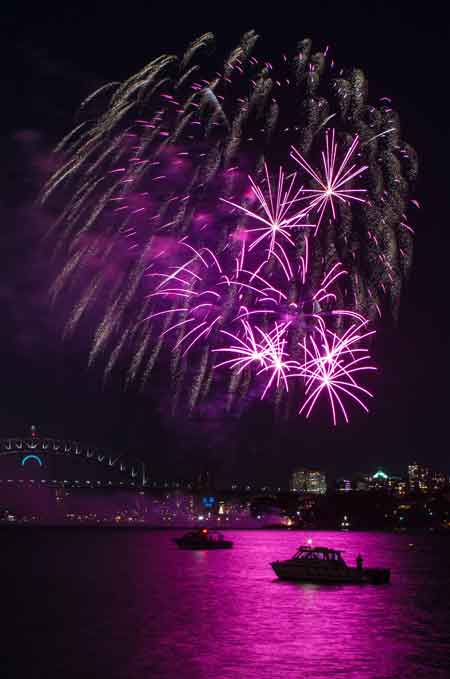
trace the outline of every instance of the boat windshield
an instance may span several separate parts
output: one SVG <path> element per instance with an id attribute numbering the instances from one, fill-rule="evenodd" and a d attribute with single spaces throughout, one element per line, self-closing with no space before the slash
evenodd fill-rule
<path id="1" fill-rule="evenodd" d="M 345 564 L 344 560 L 343 560 L 339 551 L 330 550 L 326 549 L 317 549 L 305 548 L 301 547 L 295 554 L 293 558 L 298 559 L 332 562 L 334 563 Z"/>

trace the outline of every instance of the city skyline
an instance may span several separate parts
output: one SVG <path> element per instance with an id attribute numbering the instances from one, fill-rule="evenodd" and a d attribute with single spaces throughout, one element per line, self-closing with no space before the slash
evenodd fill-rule
<path id="1" fill-rule="evenodd" d="M 21 440 L 1 441 L 0 460 L 0 525 L 24 527 L 43 526 L 88 526 L 100 528 L 176 528 L 197 526 L 247 529 L 277 528 L 320 530 L 375 530 L 393 532 L 428 532 L 448 535 L 450 531 L 450 476 L 421 465 L 410 464 L 403 477 L 391 476 L 380 469 L 369 475 L 355 474 L 351 480 L 342 479 L 332 480 L 321 470 L 296 469 L 284 487 L 260 487 L 250 482 L 232 483 L 230 487 L 216 485 L 212 476 L 206 470 L 192 481 L 167 480 L 163 481 L 131 475 L 124 464 L 102 464 L 104 455 L 89 449 L 83 451 L 79 445 L 61 441 L 35 438 L 28 442 L 36 445 L 31 448 Z"/>
<path id="2" fill-rule="evenodd" d="M 227 483 L 208 466 L 195 469 L 190 477 L 181 478 L 174 475 L 165 479 L 155 476 L 148 470 L 144 460 L 121 453 L 103 450 L 72 440 L 60 440 L 46 436 L 42 436 L 35 425 L 31 425 L 28 436 L 20 437 L 0 438 L 0 482 L 14 483 L 14 479 L 31 483 L 48 483 L 65 486 L 87 485 L 120 487 L 190 489 L 196 491 L 222 489 L 269 492 L 289 489 L 294 492 L 323 494 L 334 489 L 340 492 L 379 490 L 387 490 L 401 495 L 407 492 L 429 492 L 438 491 L 448 487 L 450 476 L 445 470 L 433 468 L 428 464 L 412 461 L 398 474 L 392 474 L 388 468 L 376 468 L 365 472 L 360 469 L 354 470 L 348 475 L 332 475 L 325 469 L 296 465 L 280 485 L 254 483 L 256 479 L 232 479 Z M 109 481 L 101 482 L 102 477 L 110 477 Z"/>

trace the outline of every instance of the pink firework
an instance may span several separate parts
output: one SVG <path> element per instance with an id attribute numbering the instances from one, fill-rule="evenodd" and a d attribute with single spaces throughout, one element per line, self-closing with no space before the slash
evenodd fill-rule
<path id="1" fill-rule="evenodd" d="M 274 255 L 281 265 L 287 278 L 292 278 L 292 272 L 290 259 L 286 251 L 286 247 L 295 245 L 289 231 L 294 228 L 315 228 L 316 224 L 308 224 L 301 222 L 308 210 L 300 210 L 295 207 L 301 199 L 302 188 L 294 190 L 294 186 L 296 178 L 296 172 L 286 178 L 283 169 L 279 168 L 277 187 L 275 195 L 271 187 L 271 180 L 267 166 L 265 164 L 265 181 L 267 185 L 267 198 L 261 187 L 257 185 L 250 175 L 249 179 L 251 184 L 251 191 L 258 203 L 258 211 L 251 210 L 246 207 L 223 198 L 221 200 L 239 210 L 253 220 L 259 222 L 261 226 L 247 229 L 248 233 L 256 233 L 256 237 L 247 250 L 250 252 L 268 240 L 267 259 Z"/>
<path id="2" fill-rule="evenodd" d="M 327 394 L 332 413 L 333 425 L 337 423 L 337 410 L 340 410 L 346 422 L 348 422 L 348 416 L 344 403 L 347 397 L 358 404 L 367 413 L 368 409 L 362 399 L 364 396 L 372 397 L 371 393 L 356 382 L 356 374 L 363 372 L 377 370 L 373 365 L 368 364 L 370 357 L 366 348 L 361 347 L 360 343 L 375 332 L 360 332 L 367 322 L 351 325 L 341 337 L 327 329 L 322 319 L 318 317 L 315 329 L 318 340 L 316 340 L 313 333 L 303 342 L 304 362 L 300 373 L 292 376 L 303 376 L 306 382 L 305 391 L 305 400 L 300 409 L 299 413 L 306 412 L 307 419 L 321 395 Z"/>
<path id="3" fill-rule="evenodd" d="M 316 234 L 329 203 L 334 220 L 336 217 L 334 198 L 343 202 L 351 201 L 366 202 L 357 194 L 366 193 L 366 189 L 353 189 L 348 187 L 349 183 L 364 172 L 368 168 L 367 164 L 359 167 L 355 164 L 350 164 L 351 159 L 354 154 L 359 142 L 358 135 L 354 138 L 341 163 L 337 164 L 338 145 L 335 140 L 335 132 L 333 128 L 330 139 L 329 129 L 325 132 L 326 148 L 321 154 L 324 178 L 311 166 L 296 148 L 292 147 L 291 156 L 320 186 L 316 189 L 303 189 L 301 193 L 308 194 L 300 199 L 309 201 L 304 212 L 314 211 L 318 212 Z"/>
<path id="4" fill-rule="evenodd" d="M 232 277 L 225 275 L 220 262 L 210 248 L 195 249 L 185 238 L 177 242 L 179 246 L 190 255 L 182 264 L 168 267 L 167 271 L 157 272 L 150 270 L 146 275 L 157 283 L 147 298 L 153 298 L 169 304 L 168 308 L 151 313 L 143 320 L 151 320 L 155 318 L 167 319 L 168 325 L 161 334 L 161 338 L 178 332 L 179 339 L 173 347 L 174 351 L 182 349 L 184 355 L 201 340 L 206 340 L 212 331 L 220 328 L 232 310 L 228 303 L 230 289 L 237 288 L 237 302 L 246 293 L 252 293 L 254 306 L 250 307 L 240 305 L 235 320 L 245 319 L 247 323 L 244 327 L 246 339 L 250 338 L 251 327 L 247 320 L 254 314 L 274 314 L 279 304 L 287 299 L 285 293 L 276 288 L 257 272 L 238 268 Z"/>
<path id="5" fill-rule="evenodd" d="M 276 384 L 277 390 L 281 383 L 287 392 L 288 390 L 288 378 L 290 372 L 299 368 L 299 364 L 295 361 L 287 359 L 287 353 L 284 348 L 287 342 L 285 335 L 290 323 L 280 324 L 276 323 L 274 329 L 269 333 L 264 333 L 264 337 L 267 354 L 266 355 L 266 365 L 258 371 L 258 375 L 268 371 L 269 377 L 261 397 L 262 400 L 274 382 Z"/>
<path id="6" fill-rule="evenodd" d="M 254 330 L 250 323 L 246 319 L 241 319 L 243 333 L 242 337 L 224 330 L 220 331 L 226 336 L 237 343 L 229 346 L 213 350 L 213 352 L 224 352 L 232 355 L 232 358 L 226 360 L 216 365 L 216 368 L 227 366 L 232 369 L 236 369 L 239 374 L 247 367 L 255 363 L 261 368 L 266 367 L 267 348 L 264 344 L 264 333 L 257 326 Z"/>
<path id="7" fill-rule="evenodd" d="M 169 315 L 170 320 L 174 315 L 179 314 L 175 322 L 161 333 L 162 337 L 178 329 L 181 336 L 173 348 L 174 351 L 182 347 L 184 356 L 201 338 L 207 338 L 222 318 L 221 295 L 216 289 L 206 287 L 199 290 L 195 288 L 203 284 L 209 269 L 213 269 L 215 278 L 222 275 L 222 270 L 219 262 L 213 252 L 208 248 L 197 250 L 183 239 L 178 243 L 192 252 L 192 256 L 181 265 L 172 267 L 169 273 L 150 272 L 146 276 L 162 279 L 148 298 L 157 298 L 171 302 L 170 308 L 150 314 L 143 320 L 150 320 L 154 318 Z"/>
<path id="8" fill-rule="evenodd" d="M 261 396 L 261 400 L 265 397 L 271 386 L 275 383 L 278 389 L 281 383 L 287 392 L 288 389 L 288 376 L 291 371 L 302 368 L 297 362 L 287 359 L 287 353 L 285 349 L 286 339 L 285 335 L 290 323 L 276 324 L 270 332 L 266 332 L 257 326 L 252 326 L 248 320 L 241 319 L 243 333 L 241 337 L 227 331 L 222 330 L 223 334 L 231 339 L 236 343 L 229 346 L 213 350 L 215 352 L 221 352 L 230 353 L 232 357 L 216 365 L 216 368 L 227 366 L 240 372 L 253 364 L 257 367 L 257 375 L 268 373 L 268 378 Z"/>

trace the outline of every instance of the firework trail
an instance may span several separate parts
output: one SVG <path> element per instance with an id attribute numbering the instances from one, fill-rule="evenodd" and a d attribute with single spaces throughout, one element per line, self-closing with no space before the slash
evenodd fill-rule
<path id="1" fill-rule="evenodd" d="M 167 366 L 168 392 L 173 394 L 172 410 L 194 410 L 212 393 L 232 411 L 237 413 L 255 395 L 289 403 L 304 399 L 301 411 L 308 416 L 322 393 L 328 394 L 334 422 L 339 411 L 348 419 L 343 400 L 363 404 L 352 361 L 362 329 L 383 315 L 397 317 L 402 288 L 411 267 L 413 236 L 407 213 L 418 170 L 415 151 L 401 139 L 398 116 L 384 97 L 377 105 L 368 103 L 367 83 L 361 70 L 338 70 L 328 53 L 313 52 L 310 40 L 302 40 L 292 52 L 270 62 L 255 54 L 258 36 L 250 30 L 221 65 L 211 57 L 215 37 L 208 33 L 193 42 L 182 57 L 160 55 L 123 83 L 106 83 L 83 102 L 79 113 L 87 118 L 59 143 L 60 166 L 44 188 L 41 199 L 63 205 L 52 231 L 58 242 L 57 256 L 65 260 L 52 292 L 55 300 L 67 293 L 74 301 L 65 330 L 73 333 L 83 321 L 94 327 L 90 362 L 104 357 L 107 375 L 116 363 L 130 362 L 125 382 L 138 381 L 144 386 L 157 365 Z M 321 357 L 331 350 L 334 373 Z"/>

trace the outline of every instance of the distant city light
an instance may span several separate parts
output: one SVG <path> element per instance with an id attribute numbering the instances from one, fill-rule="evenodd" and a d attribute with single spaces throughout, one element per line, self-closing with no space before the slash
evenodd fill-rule
<path id="1" fill-rule="evenodd" d="M 214 496 L 206 496 L 202 498 L 202 503 L 205 508 L 211 509 L 214 505 L 216 500 Z"/>

